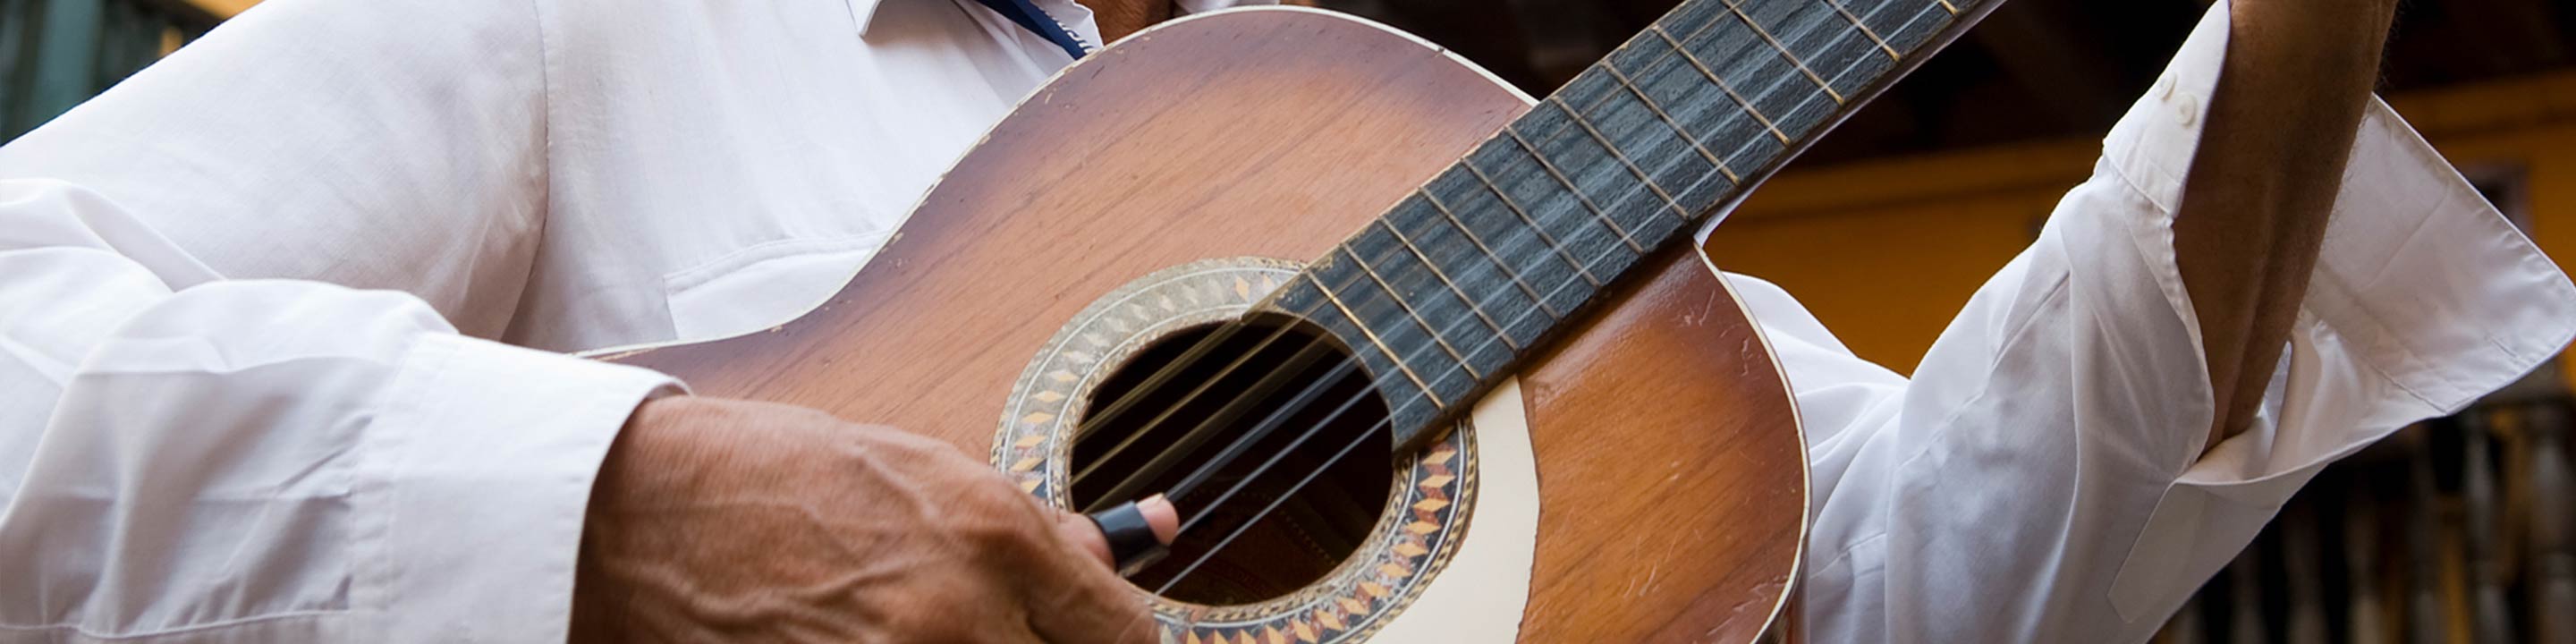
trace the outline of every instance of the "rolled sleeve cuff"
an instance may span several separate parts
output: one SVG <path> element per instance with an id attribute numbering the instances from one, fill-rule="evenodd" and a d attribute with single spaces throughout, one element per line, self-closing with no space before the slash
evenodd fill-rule
<path id="1" fill-rule="evenodd" d="M 2209 450 L 2178 481 L 2189 486 L 2242 486 L 2315 469 L 2416 420 L 2450 413 L 2530 372 L 2576 337 L 2576 287 L 2391 108 L 2373 97 L 2364 115 L 2282 370 L 2274 380 L 2256 427 Z M 2223 3 L 2209 12 L 2166 72 L 2105 140 L 2105 163 L 2157 206 L 2157 220 L 2139 223 L 2138 234 L 2161 242 L 2157 271 L 2171 303 L 2198 332 L 2170 247 L 2171 214 L 2176 212 L 2226 50 L 2230 14 Z M 2297 477 L 2276 491 L 2281 501 L 2305 479 Z"/>
<path id="2" fill-rule="evenodd" d="M 2374 97 L 2365 114 L 2284 359 L 2253 426 L 2189 461 L 2156 506 L 2120 574 L 2111 597 L 2125 619 L 2165 615 L 2206 573 L 2178 562 L 2224 563 L 2318 470 L 2412 422 L 2456 411 L 2536 368 L 2576 337 L 2576 286 L 2392 110 Z M 2226 48 L 2229 12 L 2224 2 L 2213 7 L 2165 74 L 2105 140 L 2104 164 L 2156 207 L 2151 216 L 2124 222 L 2140 247 L 2154 247 L 2156 280 L 2197 343 L 2198 326 L 2172 254 L 2170 230 Z"/>
<path id="3" fill-rule="evenodd" d="M 2395 113 L 2375 99 L 2368 110 L 2282 368 L 2265 399 L 2266 423 L 2217 445 L 2179 479 L 2187 485 L 2274 488 L 2241 490 L 2279 502 L 2306 480 L 2288 474 L 2310 472 L 2411 422 L 2452 413 L 2527 374 L 2559 352 L 2576 334 L 2576 286 Z"/>
<path id="4" fill-rule="evenodd" d="M 352 574 L 352 607 L 373 615 L 370 640 L 560 642 L 566 639 L 575 567 L 590 488 L 607 449 L 634 408 L 648 397 L 680 392 L 678 382 L 660 373 L 450 335 L 433 335 L 412 347 L 385 398 L 364 452 L 369 462 L 353 494 L 373 498 L 360 507 L 385 508 L 360 526 L 357 541 L 372 552 Z"/>

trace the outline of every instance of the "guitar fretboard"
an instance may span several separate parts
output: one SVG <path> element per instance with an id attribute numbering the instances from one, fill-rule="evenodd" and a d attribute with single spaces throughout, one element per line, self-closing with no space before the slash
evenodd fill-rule
<path id="1" fill-rule="evenodd" d="M 1573 80 L 1316 263 L 1274 298 L 1273 307 L 1301 313 L 1347 340 L 1389 399 L 1398 445 L 1409 445 L 1496 382 L 1644 258 L 1693 231 L 1839 120 L 2001 0 L 1688 0 Z"/>

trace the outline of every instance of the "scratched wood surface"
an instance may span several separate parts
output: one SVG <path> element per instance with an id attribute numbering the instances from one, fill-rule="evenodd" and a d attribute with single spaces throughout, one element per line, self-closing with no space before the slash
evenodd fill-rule
<path id="1" fill-rule="evenodd" d="M 1793 586 L 1803 545 L 1807 487 L 1805 456 L 1792 401 L 1764 340 L 1696 248 L 1681 246 L 1650 259 L 1649 278 L 1610 301 L 1607 309 L 1522 376 L 1543 497 L 1532 595 L 1523 628 L 1523 641 L 1653 641 L 1744 642 L 1761 634 Z"/>
<path id="2" fill-rule="evenodd" d="M 1038 92 L 953 169 L 876 259 L 825 305 L 772 331 L 616 358 L 682 376 L 700 393 L 816 406 L 855 421 L 894 425 L 942 438 L 973 454 L 988 450 L 1010 382 L 1059 325 L 1096 297 L 1157 269 L 1209 257 L 1256 255 L 1306 260 L 1318 257 L 1528 108 L 1522 97 L 1420 42 L 1349 19 L 1304 10 L 1233 12 L 1171 24 L 1093 56 Z M 1611 298 L 1599 317 L 1525 373 L 1544 508 L 1525 640 L 1746 640 L 1758 631 L 1794 577 L 1806 485 L 1794 412 L 1757 334 L 1697 253 L 1684 247 L 1639 264 L 1650 278 Z"/>

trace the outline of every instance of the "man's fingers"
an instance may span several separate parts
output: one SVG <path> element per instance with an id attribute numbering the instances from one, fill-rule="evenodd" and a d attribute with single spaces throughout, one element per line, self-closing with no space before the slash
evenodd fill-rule
<path id="1" fill-rule="evenodd" d="M 1078 546 L 1095 560 L 1106 566 L 1114 566 L 1108 544 L 1102 531 L 1086 516 L 1069 512 L 1057 511 L 1055 515 L 1057 533 L 1067 542 Z"/>
<path id="2" fill-rule="evenodd" d="M 1059 554 L 1041 561 L 1024 588 L 1028 601 L 1029 626 L 1045 641 L 1059 643 L 1107 643 L 1156 642 L 1158 628 L 1142 592 L 1118 577 L 1110 566 L 1106 540 L 1085 516 L 1059 512 L 1058 533 L 1066 535 L 1064 542 L 1051 550 Z"/>
<path id="3" fill-rule="evenodd" d="M 1085 516 L 1066 512 L 1056 512 L 1057 531 L 1067 541 L 1077 545 L 1103 563 L 1114 568 L 1117 564 L 1107 539 L 1097 524 Z M 1164 495 L 1157 494 L 1136 502 L 1137 509 L 1143 516 L 1156 541 L 1168 546 L 1176 536 L 1180 518 L 1175 507 Z"/>
<path id="4" fill-rule="evenodd" d="M 1097 525 L 1083 515 L 1057 511 L 1055 528 L 1069 549 L 1081 553 L 1055 562 L 1053 578 L 1031 587 L 1030 627 L 1049 642 L 1156 642 L 1160 629 L 1140 591 L 1115 575 L 1109 543 Z M 1178 513 L 1172 504 L 1159 494 L 1136 503 L 1158 541 L 1168 544 L 1178 530 Z"/>
<path id="5" fill-rule="evenodd" d="M 1176 537 L 1180 521 L 1176 508 L 1163 494 L 1156 494 L 1138 502 L 1139 509 L 1144 515 L 1157 541 L 1165 545 L 1171 544 Z"/>

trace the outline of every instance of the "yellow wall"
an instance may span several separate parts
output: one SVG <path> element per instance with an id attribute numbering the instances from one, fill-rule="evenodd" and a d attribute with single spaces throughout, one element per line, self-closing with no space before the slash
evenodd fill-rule
<path id="1" fill-rule="evenodd" d="M 260 0 L 187 0 L 187 2 L 211 13 L 220 18 L 228 18 L 258 3 Z"/>
<path id="2" fill-rule="evenodd" d="M 1720 267 L 1775 281 L 1798 296 L 1859 355 L 1907 372 L 1973 290 L 2027 244 L 2062 192 L 2089 175 L 2099 140 L 2084 139 L 1790 171 L 1768 184 L 1713 235 L 1707 250 Z M 2535 241 L 2563 266 L 2576 255 L 2576 72 L 2400 96 L 2391 101 L 2453 164 L 2465 168 L 2518 169 L 2525 174 L 2526 204 Z"/>

